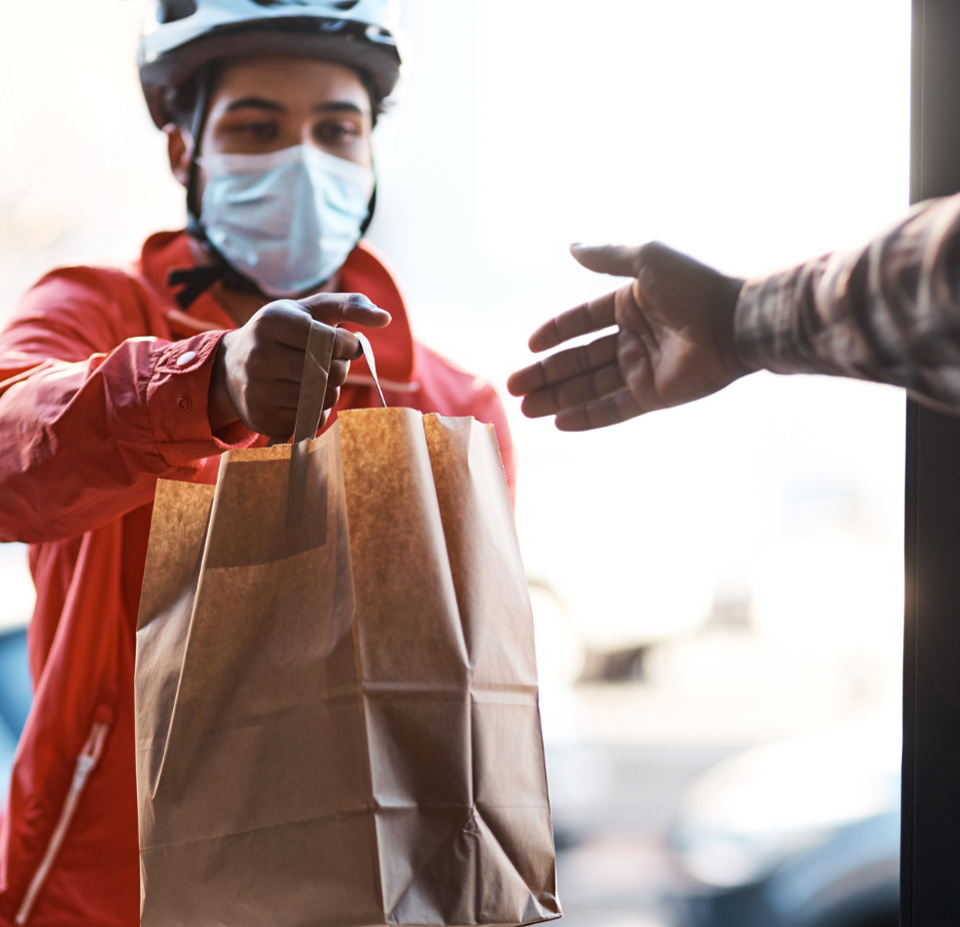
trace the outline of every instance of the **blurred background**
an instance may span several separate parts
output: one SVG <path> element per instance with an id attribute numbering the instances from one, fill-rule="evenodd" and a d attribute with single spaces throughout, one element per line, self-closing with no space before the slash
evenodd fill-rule
<path id="1" fill-rule="evenodd" d="M 519 459 L 518 528 L 534 599 L 542 683 L 541 702 L 560 857 L 560 892 L 571 927 L 886 925 L 895 880 L 902 583 L 904 396 L 894 389 L 818 378 L 758 374 L 694 405 L 598 433 L 564 436 L 545 421 L 526 421 L 505 393 Z M 397 268 L 419 338 L 502 387 L 508 373 L 530 361 L 525 338 L 545 318 L 618 285 L 580 269 L 566 252 L 570 241 L 664 241 L 730 273 L 750 276 L 865 240 L 906 210 L 908 187 L 910 4 L 905 0 L 590 0 L 402 0 L 410 61 L 393 109 L 376 132 L 381 194 L 371 236 Z M 0 6 L 0 322 L 43 271 L 62 263 L 132 259 L 151 231 L 183 225 L 183 198 L 140 96 L 133 55 L 146 0 L 44 0 Z M 22 547 L 0 546 L 0 688 L 16 674 L 32 593 Z M 0 707 L 1 794 L 23 705 Z"/>

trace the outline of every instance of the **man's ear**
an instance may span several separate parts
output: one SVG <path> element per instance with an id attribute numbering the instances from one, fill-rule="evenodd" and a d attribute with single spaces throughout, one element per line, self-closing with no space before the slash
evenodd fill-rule
<path id="1" fill-rule="evenodd" d="M 168 155 L 171 172 L 176 179 L 182 186 L 187 187 L 189 181 L 190 163 L 193 151 L 193 141 L 183 129 L 172 122 L 164 127 L 163 131 L 167 136 Z"/>

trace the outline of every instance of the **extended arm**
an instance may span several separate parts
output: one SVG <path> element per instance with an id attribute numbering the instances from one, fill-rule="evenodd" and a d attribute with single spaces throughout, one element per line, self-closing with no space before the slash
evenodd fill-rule
<path id="1" fill-rule="evenodd" d="M 240 428 L 221 442 L 212 436 L 206 412 L 211 363 L 222 333 L 209 333 L 176 343 L 155 338 L 129 338 L 128 323 L 107 289 L 98 289 L 96 276 L 79 271 L 52 274 L 30 292 L 0 340 L 0 540 L 38 541 L 77 535 L 150 500 L 158 477 L 193 479 L 205 459 L 236 443 L 248 443 L 254 436 Z"/>
<path id="2" fill-rule="evenodd" d="M 727 277 L 663 246 L 574 248 L 574 256 L 590 269 L 635 278 L 624 288 L 549 321 L 530 338 L 535 352 L 554 347 L 571 338 L 610 327 L 615 329 L 585 347 L 563 350 L 513 375 L 508 383 L 512 393 L 524 396 L 524 413 L 533 416 L 555 414 L 558 427 L 571 430 L 600 427 L 713 393 L 746 373 L 763 368 L 782 373 L 821 373 L 865 379 L 905 387 L 924 399 L 960 412 L 960 196 L 926 203 L 863 248 L 819 258 L 779 273 L 746 281 Z"/>
<path id="3" fill-rule="evenodd" d="M 301 334 L 304 346 L 311 315 L 364 324 L 385 324 L 390 317 L 368 304 L 356 306 L 349 296 L 314 297 L 299 304 L 273 303 L 235 333 L 210 332 L 177 342 L 137 334 L 145 328 L 130 306 L 117 306 L 108 288 L 98 288 L 96 273 L 78 270 L 53 274 L 34 288 L 0 338 L 0 540 L 38 541 L 76 536 L 152 499 L 157 477 L 192 480 L 210 457 L 254 441 L 257 429 L 291 430 L 303 361 L 297 347 Z M 339 330 L 327 404 L 334 402 L 348 362 L 358 349 L 355 337 Z"/>
<path id="4" fill-rule="evenodd" d="M 927 202 L 864 247 L 823 257 L 774 275 L 747 281 L 740 295 L 735 320 L 736 349 L 748 365 L 781 373 L 823 373 L 903 386 L 921 398 L 960 412 L 960 196 Z"/>

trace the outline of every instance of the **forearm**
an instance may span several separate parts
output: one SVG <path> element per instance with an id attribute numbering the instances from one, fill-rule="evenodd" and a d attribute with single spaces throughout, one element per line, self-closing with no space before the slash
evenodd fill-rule
<path id="1" fill-rule="evenodd" d="M 254 439 L 245 429 L 234 429 L 220 441 L 211 434 L 206 401 L 213 358 L 219 338 L 213 333 L 176 343 L 149 338 L 128 339 L 107 355 L 99 354 L 77 363 L 45 358 L 15 374 L 10 355 L 1 359 L 9 375 L 0 385 L 0 539 L 33 542 L 78 535 L 152 499 L 157 478 L 192 479 L 207 458 Z"/>
<path id="2" fill-rule="evenodd" d="M 921 205 L 899 224 L 858 250 L 826 256 L 777 274 L 747 281 L 740 295 L 735 316 L 736 349 L 749 367 L 783 373 L 822 373 L 900 385 L 925 398 L 960 411 L 960 197 L 953 197 Z"/>

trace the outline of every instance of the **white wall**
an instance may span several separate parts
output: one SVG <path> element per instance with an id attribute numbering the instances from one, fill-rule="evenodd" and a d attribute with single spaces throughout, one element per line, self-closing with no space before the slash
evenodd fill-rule
<path id="1" fill-rule="evenodd" d="M 551 0 L 405 0 L 411 64 L 396 108 L 377 133 L 382 196 L 373 234 L 398 267 L 421 337 L 498 382 L 527 359 L 525 336 L 543 319 L 615 284 L 577 269 L 564 250 L 570 240 L 661 238 L 731 272 L 750 274 L 865 238 L 904 209 L 907 197 L 909 4 L 903 0 L 729 1 L 593 0 L 588 4 Z M 825 592 L 798 615 L 786 606 L 794 587 L 825 567 L 815 553 L 797 554 L 794 514 L 812 500 L 823 509 L 828 533 L 869 556 L 852 583 L 882 572 L 896 583 L 902 494 L 902 397 L 895 391 L 855 384 L 758 376 L 702 403 L 593 436 L 558 435 L 548 423 L 522 421 L 510 399 L 522 472 L 518 516 L 528 566 L 564 594 L 588 638 L 610 644 L 686 627 L 702 619 L 715 589 L 749 588 L 773 573 L 763 564 L 799 562 L 762 595 L 765 626 L 809 638 L 808 609 L 831 619 L 818 632 L 846 621 L 850 637 L 895 641 L 900 607 L 895 594 L 855 614 L 828 606 L 852 597 Z M 65 261 L 132 256 L 148 231 L 182 222 L 181 191 L 166 173 L 163 143 L 143 109 L 132 60 L 143 0 L 44 0 L 0 5 L 0 316 L 45 268 Z"/>

